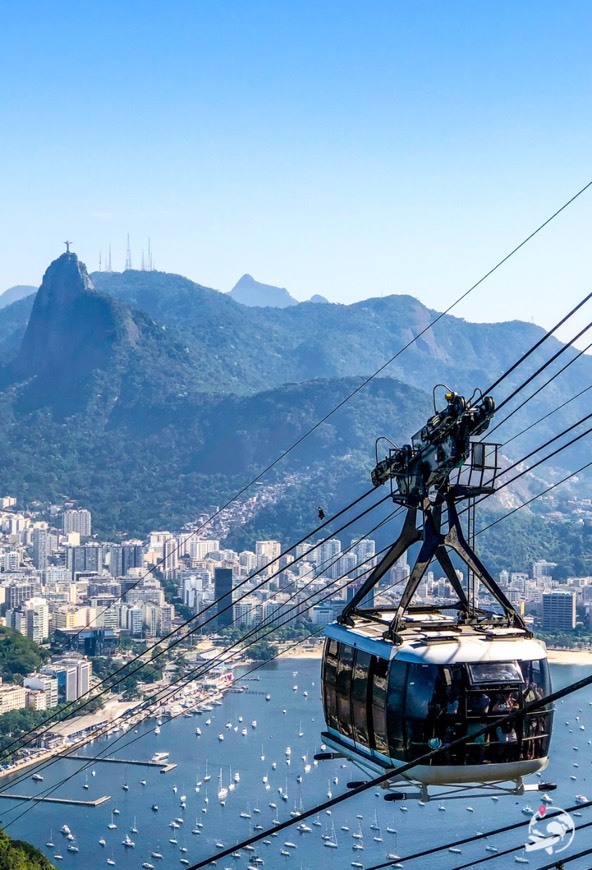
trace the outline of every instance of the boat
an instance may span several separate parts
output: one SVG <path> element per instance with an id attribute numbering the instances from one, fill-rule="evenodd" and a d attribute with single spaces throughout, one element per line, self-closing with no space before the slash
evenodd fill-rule
<path id="1" fill-rule="evenodd" d="M 158 725 L 154 728 L 154 732 L 156 735 L 160 734 L 161 729 L 160 728 Z"/>
<path id="2" fill-rule="evenodd" d="M 158 810 L 158 806 L 157 804 L 153 804 L 151 807 L 151 809 L 153 812 L 157 812 Z"/>
<path id="3" fill-rule="evenodd" d="M 53 832 L 54 831 L 50 830 L 50 835 L 49 840 L 45 843 L 46 847 L 50 848 L 54 848 L 53 836 Z"/>
<path id="4" fill-rule="evenodd" d="M 589 800 L 586 796 L 581 794 L 577 794 L 575 797 L 575 803 L 578 804 L 585 804 L 589 802 Z"/>
<path id="5" fill-rule="evenodd" d="M 115 866 L 116 864 L 115 860 L 112 858 L 108 858 L 107 860 L 107 864 L 111 866 Z"/>
<path id="6" fill-rule="evenodd" d="M 106 840 L 102 837 L 100 837 L 98 843 L 103 847 L 107 846 L 106 845 Z"/>
<path id="7" fill-rule="evenodd" d="M 69 843 L 67 847 L 67 851 L 73 853 L 78 853 L 79 849 L 76 843 L 72 842 L 73 843 Z"/>
<path id="8" fill-rule="evenodd" d="M 168 758 L 170 754 L 169 752 L 157 752 L 153 754 L 151 759 L 153 762 L 160 763 L 164 763 Z"/>
<path id="9" fill-rule="evenodd" d="M 60 828 L 60 832 L 65 835 L 69 834 L 71 832 L 69 826 L 66 824 L 65 824 Z"/>
<path id="10" fill-rule="evenodd" d="M 53 858 L 55 859 L 53 860 L 63 860 L 63 855 L 59 854 L 54 854 Z"/>
<path id="11" fill-rule="evenodd" d="M 154 865 L 149 862 L 144 862 L 141 866 L 147 870 L 154 870 Z"/>
<path id="12" fill-rule="evenodd" d="M 107 825 L 108 829 L 113 830 L 117 828 L 117 824 L 114 821 L 114 811 L 112 811 L 111 820 L 111 822 Z"/>
<path id="13" fill-rule="evenodd" d="M 137 824 L 136 820 L 136 816 L 134 816 L 134 821 L 133 825 L 130 829 L 130 833 L 137 834 L 138 832 L 138 830 L 136 824 Z"/>
<path id="14" fill-rule="evenodd" d="M 126 835 L 123 841 L 122 840 L 122 845 L 126 848 L 135 848 L 135 842 L 131 840 L 131 838 L 126 833 Z"/>
<path id="15" fill-rule="evenodd" d="M 32 780 L 36 782 L 40 782 L 44 780 L 44 777 L 41 775 L 37 773 L 36 773 L 32 775 Z"/>
<path id="16" fill-rule="evenodd" d="M 265 697 L 266 702 L 271 700 L 271 696 L 268 692 Z"/>
<path id="17" fill-rule="evenodd" d="M 219 802 L 223 803 L 228 795 L 228 788 L 223 785 L 222 776 L 222 769 L 220 769 L 219 778 L 219 782 L 218 791 L 217 795 Z"/>

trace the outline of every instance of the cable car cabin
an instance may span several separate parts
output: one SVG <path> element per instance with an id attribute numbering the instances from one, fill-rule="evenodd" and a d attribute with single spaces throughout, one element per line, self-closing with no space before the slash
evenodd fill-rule
<path id="1" fill-rule="evenodd" d="M 322 689 L 325 719 L 328 731 L 323 733 L 324 743 L 374 774 L 403 765 L 446 743 L 476 731 L 511 711 L 550 693 L 550 682 L 545 646 L 524 632 L 501 627 L 489 627 L 486 631 L 467 625 L 437 627 L 442 615 L 434 613 L 427 627 L 425 615 L 416 627 L 408 622 L 398 645 L 383 638 L 383 624 L 355 617 L 352 628 L 335 622 L 327 627 L 323 660 Z M 547 767 L 553 714 L 550 706 L 496 727 L 488 733 L 433 758 L 430 763 L 413 768 L 406 778 L 427 785 L 516 781 Z"/>

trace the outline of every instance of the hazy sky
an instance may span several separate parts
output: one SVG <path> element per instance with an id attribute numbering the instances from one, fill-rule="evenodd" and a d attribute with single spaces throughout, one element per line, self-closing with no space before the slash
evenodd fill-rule
<path id="1" fill-rule="evenodd" d="M 440 311 L 592 177 L 592 3 L 375 1 L 219 0 L 1 3 L 0 9 L 1 289 L 17 283 L 38 284 L 48 262 L 63 250 L 62 240 L 70 237 L 79 256 L 94 270 L 111 242 L 114 269 L 123 269 L 126 233 L 130 234 L 135 267 L 150 235 L 156 266 L 225 291 L 246 271 L 265 282 L 286 286 L 297 299 L 319 293 L 344 304 L 366 297 L 408 292 Z M 454 312 L 471 320 L 532 319 L 547 327 L 592 287 L 590 281 L 592 190 Z"/>

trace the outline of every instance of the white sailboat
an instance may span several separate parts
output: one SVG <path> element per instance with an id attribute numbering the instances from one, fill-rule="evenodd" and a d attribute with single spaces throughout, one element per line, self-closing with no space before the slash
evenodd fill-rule
<path id="1" fill-rule="evenodd" d="M 228 795 L 228 788 L 223 785 L 222 776 L 222 768 L 220 768 L 219 776 L 218 799 L 221 804 L 224 804 L 226 799 Z"/>

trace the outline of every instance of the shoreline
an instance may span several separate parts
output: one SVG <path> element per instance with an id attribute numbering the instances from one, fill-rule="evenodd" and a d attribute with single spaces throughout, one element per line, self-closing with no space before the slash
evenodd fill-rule
<path id="1" fill-rule="evenodd" d="M 592 650 L 584 650 L 576 648 L 570 649 L 558 649 L 547 647 L 548 660 L 550 664 L 573 665 L 584 666 L 588 665 L 592 666 Z M 312 647 L 306 642 L 301 646 L 293 647 L 285 652 L 280 653 L 279 658 L 284 660 L 321 659 L 323 647 L 322 643 Z"/>

